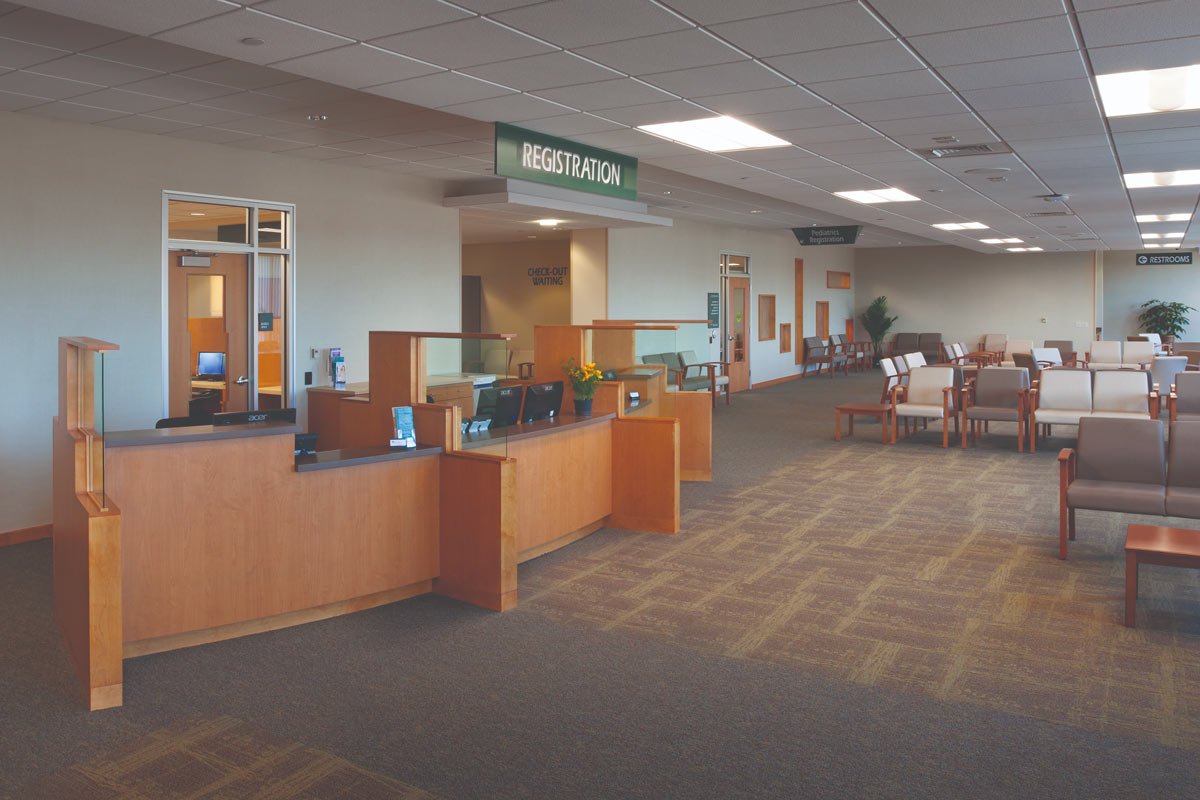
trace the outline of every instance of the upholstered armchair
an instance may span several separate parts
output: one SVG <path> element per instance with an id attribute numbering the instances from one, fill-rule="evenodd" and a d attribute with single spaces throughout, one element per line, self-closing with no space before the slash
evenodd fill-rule
<path id="1" fill-rule="evenodd" d="M 1101 417 L 1134 418 L 1150 418 L 1158 416 L 1159 404 L 1158 393 L 1151 384 L 1149 372 L 1137 370 L 1110 370 L 1094 372 L 1093 384 L 1092 416 Z"/>
<path id="2" fill-rule="evenodd" d="M 1168 400 L 1169 417 L 1172 422 L 1181 421 L 1195 421 L 1200 420 L 1200 372 L 1186 372 L 1176 375 L 1174 384 L 1171 388 Z"/>
<path id="3" fill-rule="evenodd" d="M 927 363 L 936 363 L 940 360 L 941 353 L 942 333 L 920 333 L 918 339 L 918 346 L 916 349 L 920 350 L 926 359 Z"/>
<path id="4" fill-rule="evenodd" d="M 990 367 L 982 370 L 961 389 L 961 404 L 963 422 L 961 430 L 961 445 L 964 449 L 967 445 L 968 422 L 972 444 L 976 441 L 980 424 L 992 421 L 1012 422 L 1017 424 L 1018 451 L 1023 453 L 1027 418 L 1025 410 L 1031 380 L 1026 370 L 1019 368 Z"/>
<path id="5" fill-rule="evenodd" d="M 880 360 L 880 367 L 884 375 L 883 388 L 880 403 L 885 404 L 890 401 L 891 391 L 895 386 L 900 385 L 901 381 L 900 375 L 892 359 L 888 358 L 884 358 Z"/>
<path id="6" fill-rule="evenodd" d="M 833 365 L 834 361 L 832 348 L 826 345 L 820 337 L 803 337 L 805 352 L 802 373 L 807 378 L 810 366 L 816 366 L 815 374 L 819 375 L 824 366 L 828 366 L 831 379 L 833 375 Z"/>
<path id="7" fill-rule="evenodd" d="M 712 402 L 715 408 L 717 395 L 723 390 L 726 404 L 730 405 L 730 378 L 728 374 L 729 362 L 717 361 L 701 362 L 694 351 L 681 351 L 677 354 L 680 368 L 678 387 L 682 391 L 709 391 L 712 396 Z"/>
<path id="8" fill-rule="evenodd" d="M 898 385 L 892 388 L 892 444 L 896 444 L 896 431 L 900 418 L 904 419 L 907 434 L 909 420 L 920 421 L 935 419 L 942 419 L 942 448 L 948 447 L 949 421 L 953 416 L 957 429 L 958 421 L 955 411 L 955 371 L 949 367 L 927 366 L 911 370 L 907 385 Z"/>
<path id="9" fill-rule="evenodd" d="M 998 361 L 1007 350 L 1007 335 L 1003 334 L 985 334 L 978 347 L 980 351 L 991 353 Z"/>
<path id="10" fill-rule="evenodd" d="M 1122 365 L 1127 368 L 1142 368 L 1151 363 L 1155 355 L 1153 343 L 1143 340 L 1137 341 L 1128 341 L 1123 344 L 1122 355 Z"/>
<path id="11" fill-rule="evenodd" d="M 1074 365 L 1077 360 L 1077 354 L 1075 350 L 1074 342 L 1070 340 L 1044 340 L 1044 347 L 1058 350 L 1061 362 L 1066 365 Z"/>
<path id="12" fill-rule="evenodd" d="M 898 333 L 892 341 L 891 346 L 891 355 L 899 355 L 919 350 L 919 335 L 915 333 Z"/>
<path id="13" fill-rule="evenodd" d="M 1092 369 L 1119 369 L 1122 365 L 1122 343 L 1118 341 L 1093 341 L 1087 357 L 1087 366 Z"/>
<path id="14" fill-rule="evenodd" d="M 906 367 L 906 371 L 910 372 L 914 369 L 928 365 L 923 353 L 919 352 L 904 353 L 903 357 Z"/>
<path id="15" fill-rule="evenodd" d="M 1061 450 L 1058 457 L 1060 468 L 1059 493 L 1060 500 L 1059 559 L 1067 558 L 1068 540 L 1076 539 L 1075 510 L 1086 509 L 1141 514 L 1161 515 L 1165 513 L 1166 471 L 1163 424 L 1160 420 L 1092 417 L 1081 420 L 1077 446 Z"/>
<path id="16" fill-rule="evenodd" d="M 1200 518 L 1200 420 L 1173 422 L 1170 427 L 1165 514 L 1169 515 L 1195 519 Z"/>
<path id="17" fill-rule="evenodd" d="M 1038 386 L 1031 389 L 1030 394 L 1028 431 L 1030 453 L 1036 452 L 1037 439 L 1040 426 L 1044 426 L 1048 436 L 1051 424 L 1061 424 L 1078 425 L 1082 418 L 1090 416 L 1092 409 L 1092 373 L 1082 370 L 1059 370 L 1052 369 L 1042 372 Z"/>
<path id="18" fill-rule="evenodd" d="M 1008 339 L 1001 363 L 1002 366 L 1016 366 L 1012 355 L 1015 353 L 1024 353 L 1028 354 L 1032 352 L 1032 340 L 1018 339 L 1013 339 Z"/>
<path id="19" fill-rule="evenodd" d="M 1187 364 L 1187 358 L 1183 356 L 1174 356 L 1160 355 L 1153 359 L 1150 370 L 1152 383 L 1158 387 L 1160 402 L 1170 394 L 1179 374 L 1185 372 Z"/>

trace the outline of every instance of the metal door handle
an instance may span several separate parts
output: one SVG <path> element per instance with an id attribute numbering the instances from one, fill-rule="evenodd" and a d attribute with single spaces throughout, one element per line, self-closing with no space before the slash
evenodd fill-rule
<path id="1" fill-rule="evenodd" d="M 244 385 L 249 383 L 249 379 L 245 376 L 241 376 L 235 380 L 235 384 L 240 385 Z"/>

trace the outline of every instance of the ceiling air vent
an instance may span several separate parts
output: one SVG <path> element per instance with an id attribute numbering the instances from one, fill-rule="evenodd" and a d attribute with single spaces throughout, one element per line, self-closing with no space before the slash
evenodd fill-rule
<path id="1" fill-rule="evenodd" d="M 1002 143 L 989 143 L 985 144 L 957 145 L 938 147 L 926 151 L 931 158 L 942 158 L 1012 153 L 1011 148 Z"/>
<path id="2" fill-rule="evenodd" d="M 1063 217 L 1074 216 L 1074 213 L 1069 211 L 1061 210 L 1059 211 L 1035 212 L 1028 213 L 1024 215 L 1027 218 Z"/>

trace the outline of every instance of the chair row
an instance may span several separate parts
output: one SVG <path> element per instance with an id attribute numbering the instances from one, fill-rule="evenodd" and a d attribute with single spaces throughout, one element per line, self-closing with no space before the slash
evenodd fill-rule
<path id="1" fill-rule="evenodd" d="M 815 374 L 819 375 L 823 369 L 828 369 L 831 379 L 836 370 L 841 369 L 847 376 L 851 365 L 858 371 L 869 368 L 874 359 L 874 345 L 870 340 L 860 341 L 851 341 L 843 334 L 832 334 L 827 343 L 819 337 L 805 337 L 803 341 L 805 350 L 801 375 L 807 377 L 810 365 L 816 367 Z"/>
<path id="2" fill-rule="evenodd" d="M 715 409 L 717 395 L 724 392 L 726 405 L 730 404 L 730 381 L 727 362 L 700 362 L 694 351 L 684 351 L 642 355 L 641 359 L 643 364 L 653 365 L 662 364 L 666 367 L 668 385 L 680 391 L 709 391 L 712 395 L 712 402 Z"/>
<path id="3" fill-rule="evenodd" d="M 942 333 L 897 333 L 890 344 L 889 355 L 893 356 L 913 352 L 921 352 L 929 362 L 936 362 L 942 357 Z"/>

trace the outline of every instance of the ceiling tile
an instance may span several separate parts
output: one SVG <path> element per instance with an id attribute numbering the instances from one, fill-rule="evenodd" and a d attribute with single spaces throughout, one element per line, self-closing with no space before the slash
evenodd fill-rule
<path id="1" fill-rule="evenodd" d="M 217 62 L 179 72 L 183 76 L 248 90 L 259 89 L 296 80 L 295 75 L 263 66 L 231 60 L 223 60 Z"/>
<path id="2" fill-rule="evenodd" d="M 870 129 L 860 123 L 855 123 L 800 129 L 784 130 L 777 132 L 781 137 L 797 145 L 805 147 L 812 143 L 825 142 L 832 142 L 850 139 L 862 139 L 877 136 Z"/>
<path id="3" fill-rule="evenodd" d="M 235 6 L 215 0 L 172 0 L 166 3 L 161 0 L 123 0 L 119 3 L 101 2 L 94 0 L 24 0 L 24 5 L 68 17 L 139 34 L 147 35 L 220 14 L 230 12 Z"/>
<path id="4" fill-rule="evenodd" d="M 124 112 L 78 105 L 70 102 L 54 102 L 24 110 L 24 113 L 34 114 L 71 122 L 90 123 L 100 122 L 124 116 Z"/>
<path id="5" fill-rule="evenodd" d="M 524 126 L 530 129 L 548 134 L 568 137 L 588 133 L 602 132 L 622 128 L 618 124 L 587 113 L 578 113 L 531 121 Z"/>
<path id="6" fill-rule="evenodd" d="M 939 144 L 935 137 L 951 136 L 958 141 L 973 144 L 989 143 L 999 141 L 998 137 L 991 133 L 985 128 L 980 126 L 956 130 L 949 130 L 942 128 L 936 132 L 900 133 L 889 131 L 888 135 L 903 146 L 912 148 L 925 149 L 931 148 Z"/>
<path id="7" fill-rule="evenodd" d="M 224 129 L 243 132 L 248 135 L 271 136 L 290 139 L 293 132 L 300 133 L 306 129 L 301 125 L 264 117 L 245 117 L 240 119 L 219 125 Z M 345 138 L 353 138 L 351 135 Z"/>
<path id="8" fill-rule="evenodd" d="M 566 108 L 558 104 L 528 94 L 514 94 L 500 97 L 474 101 L 441 107 L 447 112 L 485 121 L 516 122 L 575 113 L 573 109 Z"/>
<path id="9" fill-rule="evenodd" d="M 1191 110 L 1152 115 L 1140 115 L 1110 119 L 1109 124 L 1113 133 L 1145 130 L 1154 130 L 1172 128 L 1188 128 L 1200 125 L 1200 110 Z"/>
<path id="10" fill-rule="evenodd" d="M 761 129 L 771 131 L 778 131 L 812 127 L 825 127 L 850 123 L 855 121 L 851 116 L 840 110 L 831 106 L 822 106 L 813 108 L 773 112 L 744 116 L 744 121 Z"/>
<path id="11" fill-rule="evenodd" d="M 538 91 L 533 92 L 538 96 L 586 111 L 594 111 L 611 108 L 655 102 L 667 102 L 677 99 L 675 96 L 636 80 L 625 78 L 617 80 L 604 81 L 593 83 Z"/>
<path id="12" fill-rule="evenodd" d="M 355 89 L 417 77 L 440 71 L 439 69 L 395 53 L 368 45 L 354 44 L 275 63 L 273 68 L 337 84 Z"/>
<path id="13" fill-rule="evenodd" d="M 1016 108 L 994 109 L 981 112 L 982 116 L 994 127 L 1078 120 L 1100 120 L 1100 115 L 1094 102 L 1084 102 L 1082 103 L 1066 103 Z"/>
<path id="14" fill-rule="evenodd" d="M 241 139 L 248 138 L 245 134 L 212 127 L 197 126 L 167 133 L 163 135 L 179 138 L 221 144 Z"/>
<path id="15" fill-rule="evenodd" d="M 738 116 L 752 114 L 825 106 L 826 102 L 805 89 L 793 85 L 779 88 L 745 92 L 738 92 L 693 98 L 694 102 L 709 108 L 718 113 Z"/>
<path id="16" fill-rule="evenodd" d="M 870 138 L 810 143 L 805 145 L 806 149 L 824 156 L 834 156 L 867 153 L 894 153 L 903 149 L 881 136 L 874 136 Z"/>
<path id="17" fill-rule="evenodd" d="M 268 0 L 255 5 L 255 9 L 358 40 L 369 40 L 462 19 L 471 15 L 467 12 L 436 0 L 406 0 L 402 2 L 379 2 L 375 0 L 337 0 L 336 4 L 325 0 Z"/>
<path id="18" fill-rule="evenodd" d="M 729 63 L 661 73 L 643 76 L 643 80 L 666 90 L 686 97 L 772 89 L 791 86 L 790 82 L 751 59 Z"/>
<path id="19" fill-rule="evenodd" d="M 942 76 L 960 91 L 981 89 L 1004 86 L 1041 83 L 1050 80 L 1086 78 L 1087 74 L 1079 51 L 1068 52 L 944 67 L 939 70 Z"/>
<path id="20" fill-rule="evenodd" d="M 315 147 L 300 148 L 287 151 L 288 155 L 302 157 L 317 160 L 326 160 L 346 157 L 346 152 L 343 150 L 337 150 L 332 148 L 319 146 Z"/>
<path id="21" fill-rule="evenodd" d="M 928 133 L 942 135 L 949 131 L 960 130 L 969 130 L 983 127 L 982 123 L 974 114 L 963 113 L 959 114 L 939 115 L 920 118 L 900 119 L 877 122 L 873 126 L 880 131 L 889 135 L 902 135 Z"/>
<path id="22" fill-rule="evenodd" d="M 485 99 L 511 93 L 506 88 L 465 75 L 452 72 L 443 72 L 438 74 L 372 87 L 366 90 L 370 93 L 426 107 L 436 107 L 442 105 Z"/>
<path id="23" fill-rule="evenodd" d="M 388 37 L 373 39 L 372 44 L 412 57 L 453 69 L 550 52 L 553 48 L 530 37 L 514 32 L 486 19 L 476 17 Z"/>
<path id="24" fill-rule="evenodd" d="M 1005 140 L 1014 139 L 1031 139 L 1058 138 L 1069 136 L 1099 134 L 1104 132 L 1104 124 L 1097 118 L 1093 120 L 1078 120 L 1043 124 L 1021 125 L 996 125 L 997 130 Z"/>
<path id="25" fill-rule="evenodd" d="M 456 4 L 481 14 L 488 14 L 524 6 L 536 4 L 542 0 L 456 0 Z"/>
<path id="26" fill-rule="evenodd" d="M 289 151 L 303 148 L 305 146 L 295 142 L 263 136 L 258 136 L 249 138 L 234 140 L 228 143 L 232 146 L 245 149 L 267 152 L 278 152 Z"/>
<path id="27" fill-rule="evenodd" d="M 161 134 L 183 129 L 191 126 L 181 123 L 143 115 L 129 115 L 98 123 L 104 126 L 152 134 Z"/>
<path id="28" fill-rule="evenodd" d="M 923 69 L 925 65 L 910 52 L 897 40 L 893 39 L 874 43 L 766 58 L 767 62 L 802 84 Z"/>
<path id="29" fill-rule="evenodd" d="M 369 168 L 375 168 L 393 163 L 393 160 L 377 155 L 356 155 L 333 160 L 329 163 L 335 163 L 343 165 L 364 167 Z"/>
<path id="30" fill-rule="evenodd" d="M 808 89 L 837 104 L 852 103 L 946 93 L 947 87 L 930 70 L 916 70 L 889 74 L 808 84 Z"/>
<path id="31" fill-rule="evenodd" d="M 156 71 L 113 62 L 82 55 L 75 54 L 47 62 L 28 68 L 31 72 L 110 86 L 120 85 L 161 74 Z"/>
<path id="32" fill-rule="evenodd" d="M 359 135 L 331 128 L 298 125 L 293 127 L 284 134 L 277 134 L 282 138 L 311 145 L 333 145 L 358 138 Z M 236 121 L 228 124 L 234 126 L 238 125 Z"/>
<path id="33" fill-rule="evenodd" d="M 95 84 L 19 71 L 15 71 L 0 75 L 0 90 L 24 94 L 51 99 L 62 99 L 76 96 L 103 88 Z"/>
<path id="34" fill-rule="evenodd" d="M 228 122 L 245 116 L 247 114 L 193 104 L 186 104 L 159 110 L 149 116 L 196 125 L 213 125 Z"/>
<path id="35" fill-rule="evenodd" d="M 127 37 L 128 33 L 29 8 L 21 8 L 4 16 L 0 21 L 0 35 L 6 38 L 75 52 L 104 45 Z"/>
<path id="36" fill-rule="evenodd" d="M 215 53 L 243 61 L 259 64 L 265 64 L 325 50 L 349 43 L 349 39 L 309 28 L 247 9 L 243 9 L 176 28 L 156 35 L 158 39 Z M 245 38 L 263 39 L 263 44 L 255 46 L 242 43 Z"/>
<path id="37" fill-rule="evenodd" d="M 999 109 L 1074 103 L 1086 103 L 1096 108 L 1096 101 L 1092 91 L 1091 83 L 1086 77 L 1068 80 L 1050 81 L 1043 83 L 993 88 L 964 92 L 963 96 L 971 106 L 979 110 Z"/>
<path id="38" fill-rule="evenodd" d="M 740 0 L 734 4 L 724 0 L 665 0 L 665 4 L 691 19 L 705 25 L 776 14 L 830 4 L 831 0 Z"/>
<path id="39" fill-rule="evenodd" d="M 600 116 L 627 125 L 634 126 L 705 118 L 713 116 L 707 110 L 693 103 L 683 100 L 677 100 L 599 111 L 595 113 Z"/>
<path id="40" fill-rule="evenodd" d="M 129 90 L 174 100 L 178 102 L 194 102 L 235 93 L 239 90 L 232 87 L 191 79 L 176 75 L 160 75 L 160 76 L 129 84 L 124 87 Z"/>
<path id="41" fill-rule="evenodd" d="M 1007 0 L 989 3 L 965 3 L 960 0 L 923 0 L 917 3 L 910 0 L 872 0 L 873 7 L 904 36 L 911 36 L 928 33 L 986 26 L 1001 23 L 1060 15 L 1064 12 L 1061 0 Z"/>
<path id="42" fill-rule="evenodd" d="M 1200 52 L 1200 36 L 1191 36 L 1171 40 L 1169 45 L 1165 46 L 1161 43 L 1143 43 L 1105 47 L 1089 47 L 1088 52 L 1096 74 L 1103 74 L 1136 70 L 1169 68 L 1195 63 L 1197 59 L 1193 54 Z"/>
<path id="43" fill-rule="evenodd" d="M 130 37 L 114 43 L 89 50 L 86 54 L 95 57 L 166 72 L 175 72 L 221 61 L 219 56 L 153 39 L 140 37 Z"/>
<path id="44" fill-rule="evenodd" d="M 203 106 L 238 112 L 244 114 L 261 115 L 284 110 L 296 105 L 290 101 L 255 92 L 242 92 L 215 98 L 204 101 Z"/>
<path id="45" fill-rule="evenodd" d="M 1061 52 L 1069 52 L 1077 49 L 1071 27 L 1065 16 L 993 25 L 988 27 L 911 37 L 908 42 L 935 67 Z"/>
<path id="46" fill-rule="evenodd" d="M 5 38 L 0 38 L 0 68 L 18 69 L 53 60 L 67 55 L 67 51 L 13 40 Z"/>
<path id="47" fill-rule="evenodd" d="M 357 100 L 383 102 L 371 95 L 366 95 L 350 89 L 316 80 L 304 78 L 286 83 L 262 87 L 256 90 L 264 94 L 298 102 L 325 105 L 330 105 L 353 99 Z"/>
<path id="48" fill-rule="evenodd" d="M 601 3 L 594 0 L 553 0 L 537 5 L 494 14 L 495 19 L 562 47 L 570 49 L 684 29 L 689 25 L 674 15 L 643 0 L 605 0 Z"/>
<path id="49" fill-rule="evenodd" d="M 620 73 L 579 57 L 571 53 L 559 51 L 465 68 L 461 72 L 522 91 L 530 91 L 604 81 L 623 77 Z"/>
<path id="50" fill-rule="evenodd" d="M 1085 45 L 1090 48 L 1134 43 L 1149 42 L 1161 46 L 1163 40 L 1177 38 L 1182 34 L 1193 33 L 1200 29 L 1200 4 L 1192 0 L 1162 0 L 1158 2 L 1146 2 L 1138 5 L 1079 13 L 1078 18 Z M 1193 51 L 1192 55 L 1177 53 L 1180 65 L 1193 63 L 1197 60 Z"/>
<path id="51" fill-rule="evenodd" d="M 741 60 L 745 56 L 698 30 L 693 29 L 580 48 L 579 54 L 631 75 L 642 75 L 680 69 L 686 69 Z"/>
<path id="52" fill-rule="evenodd" d="M 116 88 L 110 88 L 73 98 L 76 103 L 93 107 L 110 109 L 127 113 L 145 113 L 175 105 L 176 101 Z"/>
<path id="53" fill-rule="evenodd" d="M 858 3 L 843 3 L 758 18 L 714 25 L 710 29 L 716 34 L 756 56 L 763 57 L 818 50 L 892 39 L 892 34 Z"/>
<path id="54" fill-rule="evenodd" d="M 0 111 L 15 111 L 46 103 L 46 99 L 18 93 L 4 91 L 0 91 Z"/>
<path id="55" fill-rule="evenodd" d="M 945 93 L 943 94 L 846 104 L 842 106 L 845 111 L 867 122 L 875 122 L 898 119 L 921 118 L 954 114 L 968 110 L 955 94 Z"/>

